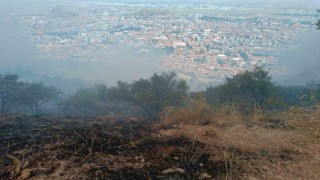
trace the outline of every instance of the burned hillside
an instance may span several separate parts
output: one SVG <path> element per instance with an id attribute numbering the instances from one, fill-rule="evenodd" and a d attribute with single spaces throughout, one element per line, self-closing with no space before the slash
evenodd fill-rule
<path id="1" fill-rule="evenodd" d="M 205 145 L 198 141 L 183 136 L 173 137 L 162 137 L 157 133 L 159 129 L 149 122 L 144 119 L 121 117 L 114 118 L 110 117 L 43 117 L 39 118 L 29 117 L 2 117 L 1 120 L 1 177 L 7 179 L 44 179 L 48 178 L 65 179 L 157 179 L 166 179 L 170 178 L 179 179 L 197 179 L 203 177 L 217 177 L 226 173 L 225 165 L 223 161 L 213 161 L 208 153 Z"/>
<path id="2" fill-rule="evenodd" d="M 0 162 L 1 169 L 0 174 L 1 179 L 159 179 L 230 179 L 249 178 L 253 179 L 268 178 L 275 179 L 280 178 L 301 178 L 318 179 L 319 147 L 319 110 L 303 109 L 296 108 L 287 112 L 279 113 L 257 110 L 250 116 L 243 116 L 230 108 L 215 109 L 215 114 L 207 119 L 204 126 L 201 114 L 204 108 L 209 109 L 209 105 L 198 104 L 189 109 L 182 109 L 178 111 L 169 111 L 157 122 L 151 121 L 145 118 L 137 118 L 122 116 L 46 116 L 41 117 L 25 116 L 1 116 L 0 127 L 1 131 L 0 146 L 1 157 Z M 194 113 L 192 122 L 187 118 L 186 111 Z M 177 116 L 184 117 L 184 120 L 174 120 Z"/>

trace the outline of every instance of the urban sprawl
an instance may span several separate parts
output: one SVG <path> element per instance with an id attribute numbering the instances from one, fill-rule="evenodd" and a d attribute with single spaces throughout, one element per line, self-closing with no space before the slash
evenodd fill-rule
<path id="1" fill-rule="evenodd" d="M 17 22 L 29 27 L 28 35 L 32 36 L 37 43 L 37 47 L 42 53 L 39 59 L 51 58 L 63 61 L 72 60 L 103 60 L 103 57 L 94 57 L 101 52 L 123 47 L 132 48 L 138 53 L 147 55 L 153 48 L 163 52 L 159 57 L 159 61 L 155 62 L 155 66 L 159 66 L 164 70 L 172 70 L 176 72 L 183 78 L 205 83 L 220 82 L 224 79 L 245 70 L 258 66 L 264 66 L 271 69 L 277 73 L 276 67 L 278 63 L 279 52 L 291 47 L 299 33 L 313 28 L 317 13 L 300 13 L 290 9 L 286 12 L 279 13 L 275 10 L 255 15 L 246 13 L 252 11 L 248 9 L 234 9 L 226 7 L 218 7 L 211 5 L 202 6 L 174 5 L 146 5 L 142 4 L 132 5 L 128 4 L 82 3 L 80 4 L 49 5 L 39 10 L 34 10 L 24 14 Z"/>

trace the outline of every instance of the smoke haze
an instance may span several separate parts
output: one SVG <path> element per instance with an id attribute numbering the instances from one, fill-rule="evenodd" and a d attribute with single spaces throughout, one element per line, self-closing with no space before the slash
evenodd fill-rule
<path id="1" fill-rule="evenodd" d="M 275 77 L 278 83 L 285 85 L 304 85 L 311 81 L 320 81 L 320 53 L 319 49 L 320 45 L 320 32 L 316 31 L 310 31 L 312 32 L 307 32 L 300 35 L 298 39 L 298 43 L 293 47 L 289 50 L 283 53 L 280 58 L 280 62 L 284 66 L 284 71 L 281 76 Z"/>
<path id="2" fill-rule="evenodd" d="M 115 85 L 118 80 L 127 81 L 137 80 L 137 79 L 151 76 L 153 73 L 161 71 L 155 64 L 163 54 L 162 50 L 151 49 L 147 52 L 141 53 L 137 53 L 138 49 L 123 47 L 102 50 L 100 53 L 95 54 L 94 58 L 81 57 L 66 61 L 59 59 L 42 60 L 38 58 L 40 54 L 43 55 L 43 52 L 39 52 L 36 45 L 28 35 L 27 28 L 15 25 L 15 19 L 8 14 L 4 14 L 8 11 L 19 1 L 5 3 L 1 1 L 0 14 L 0 60 L 0 73 L 17 73 L 22 79 L 30 81 L 44 81 L 56 86 L 62 90 L 72 92 L 70 88 L 74 89 L 94 83 L 104 83 L 110 86 Z"/>
<path id="3" fill-rule="evenodd" d="M 74 59 L 71 61 L 62 61 L 58 59 L 45 60 L 37 59 L 40 53 L 37 49 L 35 44 L 27 34 L 27 30 L 23 27 L 16 26 L 12 20 L 15 17 L 10 13 L 13 9 L 18 12 L 27 7 L 32 8 L 34 2 L 71 2 L 72 0 L 67 1 L 51 0 L 42 1 L 38 0 L 12 0 L 10 1 L 0 0 L 0 61 L 1 65 L 0 69 L 0 73 L 18 73 L 23 79 L 30 80 L 42 80 L 57 86 L 59 88 L 65 88 L 68 82 L 62 83 L 64 81 L 72 81 L 70 87 L 76 88 L 85 85 L 87 81 L 92 83 L 101 82 L 110 85 L 114 85 L 118 80 L 127 81 L 135 80 L 144 77 L 148 77 L 154 73 L 161 70 L 156 67 L 156 63 L 163 52 L 159 50 L 152 50 L 148 53 L 136 54 L 135 50 L 130 48 L 120 47 L 110 50 L 106 50 L 96 55 L 97 59 L 90 59 L 82 60 Z M 300 36 L 298 44 L 289 51 L 282 53 L 280 60 L 286 70 L 282 76 L 276 77 L 276 81 L 282 84 L 291 85 L 297 85 L 304 84 L 311 80 L 320 80 L 320 55 L 319 51 L 320 43 L 320 32 L 309 32 Z M 258 1 L 256 0 L 247 0 L 240 3 L 260 3 L 267 0 Z M 126 0 L 126 2 L 150 2 L 152 1 L 130 0 Z M 307 1 L 292 1 L 288 0 L 284 2 L 309 2 Z M 222 1 L 224 2 L 240 2 L 234 0 Z M 319 0 L 310 2 L 319 4 Z M 162 0 L 162 2 L 168 2 L 168 0 Z M 211 2 L 223 2 L 220 0 Z M 281 1 L 271 1 L 279 3 Z M 182 1 L 173 1 L 177 3 Z M 205 1 L 196 1 L 200 3 Z"/>

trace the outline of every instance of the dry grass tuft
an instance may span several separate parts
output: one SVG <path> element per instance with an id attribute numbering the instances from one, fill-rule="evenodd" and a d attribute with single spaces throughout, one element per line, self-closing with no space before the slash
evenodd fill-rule
<path id="1" fill-rule="evenodd" d="M 186 136 L 190 138 L 194 138 L 207 145 L 209 153 L 211 147 L 213 153 L 211 155 L 213 159 L 224 158 L 227 170 L 226 179 L 320 179 L 320 106 L 313 108 L 300 108 L 294 107 L 286 112 L 272 112 L 261 109 L 255 109 L 251 115 L 246 116 L 242 116 L 229 107 L 218 108 L 201 104 L 197 107 L 198 103 L 187 109 L 172 110 L 164 115 L 163 122 L 167 123 L 184 122 L 174 129 L 160 131 L 160 133 L 169 136 Z M 210 122 L 205 126 L 198 126 L 201 119 L 201 111 L 205 108 L 210 108 L 211 115 Z M 216 148 L 220 149 L 220 153 L 217 154 Z"/>
<path id="2" fill-rule="evenodd" d="M 232 106 L 228 106 L 218 107 L 210 105 L 206 102 L 202 100 L 194 100 L 196 101 L 192 101 L 190 106 L 186 108 L 171 108 L 164 110 L 161 114 L 161 122 L 164 124 L 185 124 L 202 125 L 206 125 L 214 122 L 223 124 L 223 123 L 236 121 L 242 118 L 242 117 L 238 111 L 233 107 Z"/>
<path id="3" fill-rule="evenodd" d="M 168 124 L 192 124 L 205 123 L 206 121 L 210 122 L 212 119 L 211 120 L 212 111 L 212 107 L 205 102 L 203 101 L 193 101 L 189 107 L 187 108 L 169 108 L 165 110 L 161 113 L 161 119 L 163 123 Z"/>

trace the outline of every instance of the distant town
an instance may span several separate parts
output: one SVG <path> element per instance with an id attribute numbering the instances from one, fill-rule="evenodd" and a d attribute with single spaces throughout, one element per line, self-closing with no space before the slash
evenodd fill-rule
<path id="1" fill-rule="evenodd" d="M 61 61 L 78 60 L 103 61 L 103 57 L 94 56 L 101 52 L 108 51 L 112 52 L 112 49 L 123 47 L 131 48 L 138 54 L 147 54 L 154 48 L 164 53 L 159 53 L 159 60 L 154 64 L 164 70 L 173 70 L 181 77 L 190 81 L 205 83 L 219 83 L 224 79 L 245 70 L 251 69 L 255 66 L 263 66 L 271 69 L 274 73 L 278 73 L 278 58 L 280 53 L 294 44 L 299 33 L 313 29 L 317 18 L 316 12 L 311 9 L 296 10 L 300 7 L 281 8 L 271 7 L 264 9 L 255 9 L 244 7 L 236 7 L 205 5 L 187 5 L 175 4 L 171 5 L 110 3 L 66 3 L 62 4 L 51 4 L 39 9 L 34 8 L 26 13 L 21 14 L 17 13 L 16 23 L 28 27 L 28 34 L 37 43 L 37 48 L 41 53 L 38 58 L 39 60 L 54 59 Z"/>

